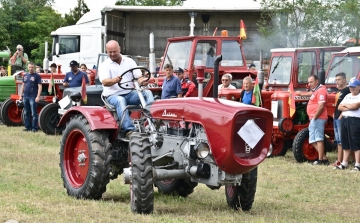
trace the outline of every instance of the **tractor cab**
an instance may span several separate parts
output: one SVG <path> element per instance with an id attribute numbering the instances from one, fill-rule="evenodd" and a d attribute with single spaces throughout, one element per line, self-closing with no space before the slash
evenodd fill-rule
<path id="1" fill-rule="evenodd" d="M 270 109 L 274 115 L 272 145 L 272 156 L 284 155 L 289 147 L 292 147 L 293 141 L 298 132 L 308 126 L 309 122 L 306 111 L 307 103 L 311 97 L 295 95 L 295 91 L 309 91 L 308 86 L 308 77 L 313 74 L 320 76 L 321 71 L 323 75 L 330 65 L 330 61 L 332 53 L 341 51 L 345 47 L 306 47 L 302 48 L 290 48 L 272 49 L 271 54 L 272 52 L 267 81 L 262 92 L 263 107 Z M 325 128 L 328 130 L 327 135 L 332 136 L 332 123 L 329 122 Z M 315 153 L 311 152 L 307 159 L 312 160 L 317 158 Z M 296 112 L 291 114 L 290 107 L 292 102 Z M 332 105 L 334 101 L 330 100 L 332 104 L 328 104 L 328 110 L 334 109 Z M 307 151 L 312 151 L 313 148 L 306 146 Z M 288 98 L 293 94 L 292 101 Z"/>
<path id="2" fill-rule="evenodd" d="M 242 79 L 249 75 L 253 78 L 255 78 L 257 73 L 256 71 L 250 71 L 247 69 L 246 60 L 243 52 L 242 41 L 239 37 L 217 36 L 185 36 L 183 37 L 169 38 L 167 46 L 164 55 L 164 59 L 160 66 L 159 72 L 158 85 L 161 86 L 165 75 L 163 67 L 167 64 L 171 64 L 175 70 L 178 66 L 183 69 L 186 76 L 195 84 L 196 89 L 191 96 L 198 96 L 198 85 L 197 74 L 195 68 L 197 66 L 205 66 L 205 74 L 203 84 L 203 95 L 207 97 L 212 96 L 214 81 L 214 60 L 217 55 L 222 55 L 223 59 L 219 65 L 219 75 L 221 76 L 226 73 L 232 74 L 232 83 L 237 89 L 242 89 Z M 235 94 L 238 99 L 240 95 L 240 90 L 237 90 Z M 217 85 L 221 83 L 214 83 Z"/>

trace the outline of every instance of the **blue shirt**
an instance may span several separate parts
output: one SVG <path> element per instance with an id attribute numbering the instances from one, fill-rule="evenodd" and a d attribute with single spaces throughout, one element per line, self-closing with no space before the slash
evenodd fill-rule
<path id="1" fill-rule="evenodd" d="M 252 101 L 252 94 L 253 90 L 251 90 L 248 92 L 247 93 L 244 89 L 244 94 L 242 99 L 242 103 L 247 104 L 253 104 L 251 103 Z"/>
<path id="2" fill-rule="evenodd" d="M 79 70 L 77 74 L 76 75 L 71 71 L 67 73 L 66 74 L 65 79 L 64 77 L 64 82 L 65 82 L 69 83 L 68 87 L 80 87 L 82 84 L 82 76 L 85 76 L 86 84 L 89 84 L 89 80 L 87 74 Z"/>
<path id="3" fill-rule="evenodd" d="M 40 75 L 36 73 L 30 74 L 31 73 L 27 73 L 23 76 L 24 90 L 23 97 L 37 97 L 39 86 L 37 85 L 41 84 L 41 79 Z"/>
<path id="4" fill-rule="evenodd" d="M 169 98 L 173 96 L 178 96 L 178 94 L 182 94 L 181 83 L 179 79 L 177 77 L 173 76 L 168 80 L 165 77 L 162 88 L 162 92 L 161 99 L 165 99 Z"/>

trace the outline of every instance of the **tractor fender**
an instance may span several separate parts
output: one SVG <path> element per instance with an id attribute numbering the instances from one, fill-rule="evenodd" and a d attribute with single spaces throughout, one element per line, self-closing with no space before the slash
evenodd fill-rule
<path id="1" fill-rule="evenodd" d="M 119 128 L 117 123 L 112 114 L 106 108 L 97 106 L 74 106 L 76 107 L 71 107 L 61 118 L 58 124 L 58 127 L 65 125 L 71 118 L 72 117 L 78 114 L 82 114 L 85 117 L 89 124 L 92 131 L 101 129 L 110 131 L 110 139 L 113 138 L 117 135 Z"/>

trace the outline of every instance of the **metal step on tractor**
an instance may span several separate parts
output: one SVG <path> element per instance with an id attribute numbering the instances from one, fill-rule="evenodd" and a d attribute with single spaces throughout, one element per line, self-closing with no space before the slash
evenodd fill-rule
<path id="1" fill-rule="evenodd" d="M 270 145 L 273 116 L 269 110 L 217 98 L 217 88 L 213 92 L 214 98 L 202 97 L 204 73 L 204 66 L 196 67 L 199 97 L 182 98 L 159 100 L 155 100 L 152 104 L 146 105 L 142 93 L 143 89 L 138 83 L 136 78 L 133 78 L 134 90 L 138 92 L 141 104 L 137 106 L 128 106 L 125 112 L 137 112 L 141 115 L 132 121 L 137 128 L 128 141 L 120 127 L 124 117 L 118 117 L 114 107 L 107 102 L 106 98 L 102 97 L 105 106 L 75 106 L 65 111 L 58 125 L 66 125 L 62 136 L 60 148 L 60 167 L 63 184 L 69 196 L 79 199 L 100 199 L 105 192 L 108 182 L 123 174 L 125 183 L 130 185 L 130 205 L 133 212 L 143 214 L 148 214 L 154 212 L 154 184 L 162 194 L 175 194 L 185 197 L 194 192 L 194 188 L 200 183 L 207 185 L 210 189 L 218 189 L 224 185 L 227 204 L 234 209 L 250 210 L 254 201 L 257 181 L 257 166 L 266 158 Z M 214 59 L 214 80 L 218 81 L 219 62 L 223 59 L 221 54 Z M 125 71 L 122 76 L 136 69 L 143 69 L 145 77 L 150 78 L 150 71 L 142 67 Z M 81 101 L 81 93 L 70 95 L 72 101 L 77 102 Z M 120 84 L 123 89 L 129 86 Z"/>

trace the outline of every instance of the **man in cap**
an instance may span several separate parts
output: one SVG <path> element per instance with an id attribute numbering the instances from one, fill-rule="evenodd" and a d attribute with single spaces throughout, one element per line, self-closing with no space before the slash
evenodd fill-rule
<path id="1" fill-rule="evenodd" d="M 15 65 L 24 69 L 26 69 L 26 64 L 28 61 L 28 56 L 27 54 L 23 52 L 23 46 L 21 45 L 17 45 L 16 50 L 16 51 L 12 57 L 11 57 L 10 61 L 11 65 Z"/>
<path id="2" fill-rule="evenodd" d="M 87 85 L 89 85 L 89 80 L 87 74 L 83 72 L 78 69 L 79 65 L 77 61 L 74 60 L 70 62 L 71 71 L 67 73 L 64 79 L 63 85 L 66 87 L 80 87 L 82 84 L 82 77 L 85 76 L 86 84 Z"/>
<path id="3" fill-rule="evenodd" d="M 351 93 L 347 94 L 338 107 L 339 110 L 342 111 L 341 126 L 341 140 L 343 152 L 343 158 L 342 163 L 335 169 L 346 169 L 348 166 L 348 162 L 351 151 L 354 151 L 355 157 L 355 164 L 354 171 L 360 171 L 360 142 L 358 138 L 360 134 L 360 82 L 357 78 L 350 79 L 349 88 Z"/>
<path id="4" fill-rule="evenodd" d="M 195 85 L 192 81 L 190 81 L 188 77 L 185 77 L 184 72 L 185 71 L 181 68 L 179 67 L 174 71 L 178 78 L 180 79 L 182 91 L 182 95 L 183 97 L 187 97 L 191 96 L 192 92 L 194 91 L 196 86 Z"/>

